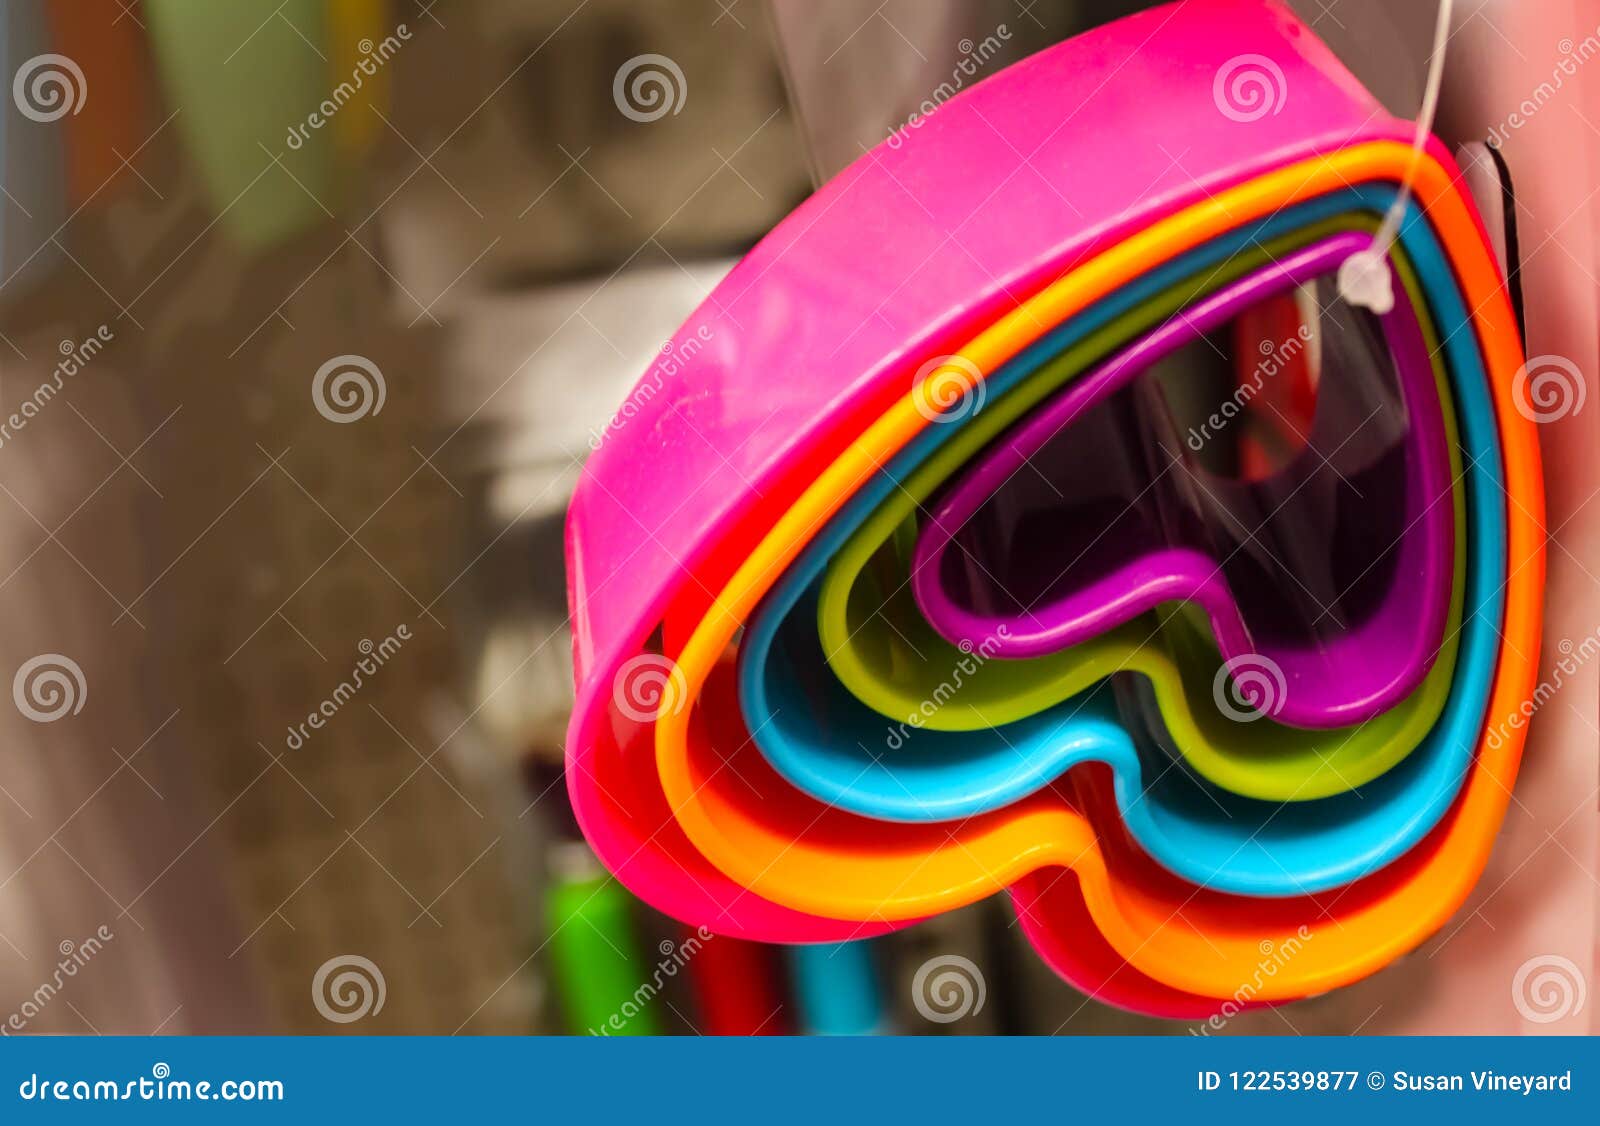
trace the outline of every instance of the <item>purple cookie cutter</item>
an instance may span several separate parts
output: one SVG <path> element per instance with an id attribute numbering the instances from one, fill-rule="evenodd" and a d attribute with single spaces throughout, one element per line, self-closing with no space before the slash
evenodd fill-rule
<path id="1" fill-rule="evenodd" d="M 920 532 L 912 562 L 913 594 L 930 623 L 947 639 L 1011 660 L 1036 657 L 1080 643 L 1163 603 L 1189 602 L 1206 613 L 1220 651 L 1235 675 L 1235 691 L 1281 723 L 1317 729 L 1361 723 L 1407 697 L 1426 678 L 1443 636 L 1450 598 L 1454 534 L 1446 437 L 1428 365 L 1339 363 L 1350 330 L 1361 336 L 1365 316 L 1330 298 L 1327 310 L 1356 320 L 1346 333 L 1326 333 L 1315 415 L 1305 447 L 1271 478 L 1247 483 L 1191 464 L 1197 430 L 1173 425 L 1144 366 L 1125 356 L 1079 380 L 1016 425 L 947 487 Z M 1387 355 L 1401 355 L 1386 318 Z"/>

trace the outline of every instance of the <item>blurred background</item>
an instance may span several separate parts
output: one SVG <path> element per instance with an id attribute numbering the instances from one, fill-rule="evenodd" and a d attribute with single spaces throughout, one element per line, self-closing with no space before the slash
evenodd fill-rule
<path id="1" fill-rule="evenodd" d="M 971 84 L 1029 52 L 1147 4 L 1106 0 L 394 0 L 6 0 L 0 39 L 11 84 L 0 131 L 0 671 L 16 678 L 0 727 L 0 1028 L 11 1033 L 220 1033 L 1192 1032 L 1099 1006 L 1058 981 L 1028 951 L 1003 903 L 985 903 L 886 940 L 823 951 L 778 951 L 692 933 L 644 909 L 598 870 L 574 830 L 559 772 L 571 681 L 561 547 L 564 506 L 590 444 L 647 363 L 735 260 L 817 185 L 904 122 L 935 90 Z M 1592 674 L 1540 716 L 1507 829 L 1474 901 L 1425 949 L 1339 993 L 1229 1021 L 1226 1032 L 1584 1031 L 1594 1009 L 1531 1024 L 1509 992 L 1517 964 L 1551 951 L 1593 970 L 1596 892 L 1596 691 Z M 1558 352 L 1595 371 L 1594 85 L 1575 80 L 1505 147 L 1516 179 L 1531 352 Z M 1460 4 L 1439 132 L 1453 143 L 1479 139 L 1549 71 L 1564 29 L 1594 33 L 1592 4 Z M 1590 414 L 1545 430 L 1552 475 L 1551 638 L 1585 636 L 1597 621 Z M 1294 6 L 1397 114 L 1416 112 L 1435 6 L 1310 0 Z"/>

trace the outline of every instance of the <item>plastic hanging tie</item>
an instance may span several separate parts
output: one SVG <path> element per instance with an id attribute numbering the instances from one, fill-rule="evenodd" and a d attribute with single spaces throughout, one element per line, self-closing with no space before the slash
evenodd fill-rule
<path id="1" fill-rule="evenodd" d="M 1454 0 L 1440 0 L 1430 65 L 1413 141 L 1413 153 L 1399 192 L 1374 237 L 1370 249 L 1352 255 L 1340 266 L 1337 279 L 1340 295 L 1352 305 L 1368 309 L 1379 315 L 1389 314 L 1394 306 L 1392 279 L 1387 258 L 1412 195 L 1412 184 L 1436 115 L 1454 4 Z"/>

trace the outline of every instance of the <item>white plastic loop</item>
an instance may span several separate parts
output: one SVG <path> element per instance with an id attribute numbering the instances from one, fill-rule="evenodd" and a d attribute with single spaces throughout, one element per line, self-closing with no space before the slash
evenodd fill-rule
<path id="1" fill-rule="evenodd" d="M 1393 284 L 1387 258 L 1410 200 L 1416 170 L 1423 156 L 1436 114 L 1453 11 L 1454 0 L 1440 0 L 1429 71 L 1422 102 L 1416 122 L 1412 157 L 1398 195 L 1386 214 L 1369 249 L 1352 255 L 1340 266 L 1337 279 L 1340 295 L 1350 304 L 1382 315 L 1392 311 L 1394 304 Z"/>

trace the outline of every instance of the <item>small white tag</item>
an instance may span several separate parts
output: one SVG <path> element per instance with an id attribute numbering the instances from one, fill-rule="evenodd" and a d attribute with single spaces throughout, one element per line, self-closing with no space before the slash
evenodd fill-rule
<path id="1" fill-rule="evenodd" d="M 1390 313 L 1395 303 L 1391 273 L 1385 257 L 1373 250 L 1364 250 L 1352 254 L 1341 263 L 1337 277 L 1340 296 L 1352 306 L 1365 308 L 1380 316 Z"/>

